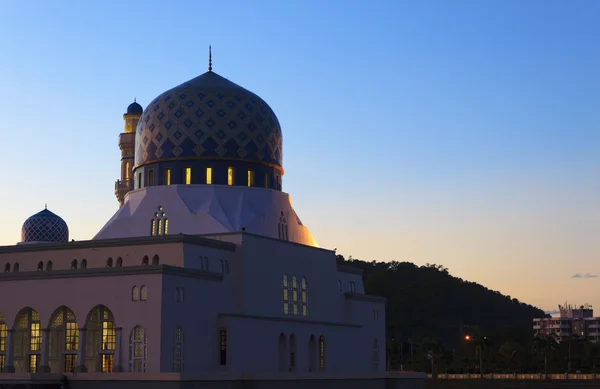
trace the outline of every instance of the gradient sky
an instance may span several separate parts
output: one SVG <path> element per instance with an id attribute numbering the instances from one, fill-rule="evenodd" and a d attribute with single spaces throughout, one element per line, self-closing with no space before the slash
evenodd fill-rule
<path id="1" fill-rule="evenodd" d="M 123 128 L 122 114 L 135 97 L 144 106 L 160 93 L 207 71 L 207 45 L 213 45 L 214 71 L 262 96 L 277 113 L 284 133 L 284 190 L 292 195 L 295 209 L 321 245 L 364 260 L 444 264 L 454 274 L 551 311 L 563 302 L 600 304 L 600 276 L 600 254 L 600 1 L 495 0 L 451 1 L 154 1 L 50 1 L 0 0 L 0 121 L 2 140 L 0 159 L 4 180 L 0 192 L 3 220 L 0 224 L 0 244 L 11 245 L 19 240 L 21 223 L 47 205 L 68 222 L 74 240 L 90 239 L 119 208 L 113 191 L 120 167 L 117 139 Z"/>

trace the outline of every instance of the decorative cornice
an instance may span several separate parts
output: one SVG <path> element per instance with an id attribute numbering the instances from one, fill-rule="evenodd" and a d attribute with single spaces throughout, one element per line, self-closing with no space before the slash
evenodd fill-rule
<path id="1" fill-rule="evenodd" d="M 346 291 L 345 296 L 346 299 L 362 301 L 378 303 L 386 304 L 387 300 L 385 297 L 370 295 L 361 294 L 353 292 L 347 292 Z"/>
<path id="2" fill-rule="evenodd" d="M 220 241 L 199 236 L 191 235 L 178 234 L 176 235 L 148 236 L 144 237 L 133 237 L 110 239 L 65 242 L 57 243 L 44 243 L 24 245 L 6 246 L 0 246 L 0 254 L 10 253 L 29 252 L 80 249 L 110 247 L 135 246 L 143 246 L 159 244 L 169 244 L 176 243 L 197 245 L 207 247 L 230 251 L 235 251 L 237 246 L 233 243 Z"/>
<path id="3" fill-rule="evenodd" d="M 362 325 L 342 323 L 336 322 L 330 322 L 324 321 L 312 320 L 302 316 L 287 316 L 283 317 L 273 316 L 269 316 L 253 315 L 233 313 L 220 313 L 217 317 L 225 317 L 240 318 L 260 320 L 275 321 L 291 322 L 299 324 L 320 325 L 342 327 L 361 328 Z"/>
<path id="4" fill-rule="evenodd" d="M 162 264 L 162 265 L 129 266 L 121 267 L 112 267 L 90 268 L 70 270 L 30 271 L 0 273 L 0 282 L 5 281 L 39 280 L 46 279 L 79 278 L 88 277 L 108 277 L 155 274 L 180 276 L 215 281 L 222 281 L 223 277 L 222 273 L 193 269 L 188 269 L 180 267 Z"/>

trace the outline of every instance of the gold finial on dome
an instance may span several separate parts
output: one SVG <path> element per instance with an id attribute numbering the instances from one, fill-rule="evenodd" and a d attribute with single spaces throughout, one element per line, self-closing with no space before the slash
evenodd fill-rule
<path id="1" fill-rule="evenodd" d="M 211 71 L 212 71 L 212 56 L 211 45 L 209 45 L 209 65 L 208 70 Z"/>

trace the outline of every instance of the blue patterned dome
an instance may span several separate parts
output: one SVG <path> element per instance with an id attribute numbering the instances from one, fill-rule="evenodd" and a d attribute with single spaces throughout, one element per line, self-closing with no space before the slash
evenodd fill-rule
<path id="1" fill-rule="evenodd" d="M 143 112 L 143 108 L 140 104 L 135 101 L 129 105 L 127 109 L 127 114 L 140 114 L 140 116 Z"/>
<path id="2" fill-rule="evenodd" d="M 282 167 L 282 133 L 278 119 L 267 103 L 255 94 L 211 71 L 197 77 L 163 93 L 152 101 L 145 109 L 137 127 L 135 143 L 135 165 L 179 159 L 234 159 L 260 163 L 278 167 Z"/>
<path id="3" fill-rule="evenodd" d="M 40 212 L 28 218 L 24 223 L 22 229 L 22 242 L 68 242 L 69 236 L 68 227 L 65 221 L 57 215 L 46 209 L 45 209 Z"/>

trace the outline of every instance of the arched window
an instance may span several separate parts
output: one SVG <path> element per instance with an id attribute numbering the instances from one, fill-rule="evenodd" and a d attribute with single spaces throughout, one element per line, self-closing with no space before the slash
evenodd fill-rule
<path id="1" fill-rule="evenodd" d="M 289 338 L 289 364 L 288 371 L 291 372 L 295 372 L 296 370 L 296 339 L 294 334 L 291 334 Z"/>
<path id="2" fill-rule="evenodd" d="M 43 261 L 39 261 L 37 265 L 37 271 L 43 271 L 44 265 L 43 266 Z"/>
<path id="3" fill-rule="evenodd" d="M 46 271 L 48 271 L 52 270 L 53 263 L 52 261 L 48 261 L 46 264 Z"/>
<path id="4" fill-rule="evenodd" d="M 116 261 L 116 267 L 122 267 L 123 261 L 121 257 L 118 257 Z"/>
<path id="5" fill-rule="evenodd" d="M 292 278 L 292 305 L 293 315 L 298 315 L 299 313 L 299 309 L 298 288 L 298 284 L 297 279 L 295 275 L 293 275 Z"/>
<path id="6" fill-rule="evenodd" d="M 132 289 L 132 301 L 139 301 L 140 299 L 140 291 L 138 286 L 134 286 Z"/>
<path id="7" fill-rule="evenodd" d="M 19 272 L 19 264 L 20 263 L 16 262 L 13 267 L 13 272 Z"/>
<path id="8" fill-rule="evenodd" d="M 89 314 L 85 324 L 86 332 L 85 344 L 86 356 L 85 364 L 88 372 L 101 372 L 105 373 L 113 371 L 115 359 L 116 341 L 116 336 L 117 332 L 113 314 L 107 307 L 101 305 L 95 307 Z"/>
<path id="9" fill-rule="evenodd" d="M 308 316 L 309 312 L 308 307 L 308 287 L 307 282 L 305 277 L 302 277 L 301 282 L 301 296 L 302 312 L 302 316 Z"/>
<path id="10" fill-rule="evenodd" d="M 146 336 L 145 331 L 142 327 L 136 326 L 132 331 L 130 339 L 130 372 L 146 372 L 146 350 L 147 340 Z"/>
<path id="11" fill-rule="evenodd" d="M 378 370 L 379 372 L 379 348 L 378 339 L 374 339 L 373 348 L 373 371 L 377 372 Z"/>
<path id="12" fill-rule="evenodd" d="M 13 332 L 13 363 L 16 373 L 37 373 L 41 357 L 42 345 L 42 332 L 40 318 L 36 311 L 30 308 L 25 308 L 16 316 Z"/>
<path id="13" fill-rule="evenodd" d="M 144 256 L 142 261 L 142 265 L 147 265 L 149 264 L 149 260 L 148 256 Z"/>
<path id="14" fill-rule="evenodd" d="M 113 259 L 110 257 L 109 257 L 106 263 L 106 267 L 112 267 L 113 265 Z"/>
<path id="15" fill-rule="evenodd" d="M 180 287 L 176 287 L 175 290 L 175 298 L 177 302 L 183 302 L 184 300 L 184 288 Z"/>
<path id="16" fill-rule="evenodd" d="M 82 259 L 80 266 L 81 269 L 87 269 L 87 261 L 86 259 Z"/>
<path id="17" fill-rule="evenodd" d="M 285 334 L 281 333 L 278 340 L 278 362 L 279 372 L 285 372 L 286 370 L 286 363 L 287 355 L 286 348 L 287 350 L 286 343 L 286 339 Z"/>
<path id="18" fill-rule="evenodd" d="M 319 371 L 325 371 L 325 340 L 323 335 L 322 334 L 319 338 Z"/>
<path id="19" fill-rule="evenodd" d="M 287 274 L 284 274 L 282 280 L 282 295 L 283 313 L 287 315 L 288 314 L 290 313 L 290 309 L 289 298 L 290 300 L 289 291 L 289 282 Z"/>
<path id="20" fill-rule="evenodd" d="M 316 340 L 314 335 L 311 335 L 309 339 L 309 372 L 313 372 L 316 371 L 316 355 L 317 351 L 316 346 Z"/>
<path id="21" fill-rule="evenodd" d="M 70 373 L 76 365 L 78 351 L 80 342 L 79 335 L 79 328 L 74 314 L 69 308 L 62 306 L 55 312 L 50 320 L 50 325 L 48 341 L 48 348 L 49 350 L 48 361 L 51 371 L 55 373 L 64 372 Z"/>
<path id="22" fill-rule="evenodd" d="M 78 263 L 77 259 L 73 259 L 71 263 L 71 270 L 73 270 L 77 269 Z"/>
<path id="23" fill-rule="evenodd" d="M 173 372 L 183 372 L 183 346 L 184 338 L 182 326 L 178 326 L 175 330 L 174 345 L 174 359 Z"/>
<path id="24" fill-rule="evenodd" d="M 8 327 L 5 322 L 4 316 L 0 312 L 0 368 L 4 370 L 6 359 L 6 355 L 8 351 L 7 349 L 8 333 Z"/>
<path id="25" fill-rule="evenodd" d="M 154 217 L 151 221 L 151 236 L 163 235 L 167 235 L 169 226 L 168 219 L 166 216 L 166 212 L 164 211 L 162 206 L 158 206 L 157 210 L 154 214 Z"/>
<path id="26" fill-rule="evenodd" d="M 9 264 L 11 263 L 6 263 L 5 265 L 4 272 L 10 272 L 11 265 Z"/>
<path id="27" fill-rule="evenodd" d="M 152 260 L 152 264 L 154 265 L 158 265 L 159 263 L 159 257 L 158 255 L 154 255 L 153 259 Z"/>
<path id="28" fill-rule="evenodd" d="M 140 288 L 140 301 L 146 301 L 147 299 L 147 287 L 144 285 L 143 284 Z"/>
<path id="29" fill-rule="evenodd" d="M 288 241 L 288 230 L 287 221 L 284 215 L 284 211 L 281 211 L 278 224 L 278 233 L 279 239 Z"/>

